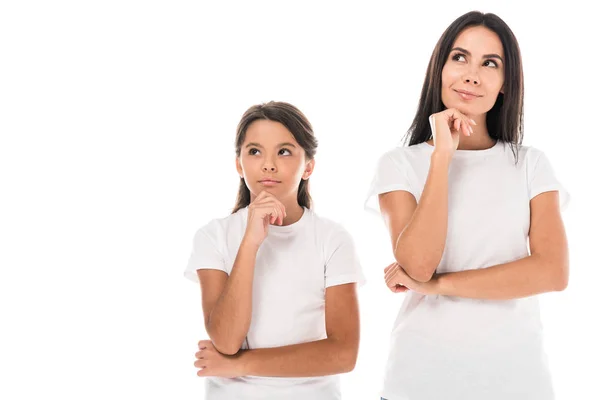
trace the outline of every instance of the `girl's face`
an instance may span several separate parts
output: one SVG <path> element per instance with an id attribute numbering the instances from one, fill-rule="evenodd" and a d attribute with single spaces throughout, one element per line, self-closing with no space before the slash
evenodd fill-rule
<path id="1" fill-rule="evenodd" d="M 266 190 L 283 202 L 288 199 L 297 199 L 297 192 L 301 179 L 308 179 L 314 169 L 314 160 L 307 160 L 304 149 L 298 144 L 290 131 L 281 123 L 268 120 L 255 120 L 247 129 L 244 141 L 241 148 L 240 155 L 236 160 L 236 165 L 239 175 L 244 178 L 246 184 L 251 194 L 251 202 L 261 191 Z"/>
<path id="2" fill-rule="evenodd" d="M 502 92 L 504 81 L 504 58 L 503 47 L 499 38 L 494 32 L 483 26 L 468 27 L 460 33 L 454 43 L 448 59 L 445 64 L 442 71 L 442 102 L 448 108 L 455 108 L 467 115 L 474 117 L 487 113 L 495 104 L 498 94 Z"/>

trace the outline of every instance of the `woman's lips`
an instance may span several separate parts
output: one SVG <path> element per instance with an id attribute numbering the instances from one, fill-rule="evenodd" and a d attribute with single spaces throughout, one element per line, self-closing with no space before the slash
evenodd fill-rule
<path id="1" fill-rule="evenodd" d="M 471 92 L 459 90 L 453 90 L 464 100 L 472 100 L 481 96 Z"/>

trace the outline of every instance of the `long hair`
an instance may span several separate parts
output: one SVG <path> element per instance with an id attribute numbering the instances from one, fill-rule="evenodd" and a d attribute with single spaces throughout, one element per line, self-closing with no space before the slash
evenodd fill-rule
<path id="1" fill-rule="evenodd" d="M 524 88 L 522 63 L 519 45 L 512 31 L 504 21 L 494 14 L 472 11 L 456 19 L 444 32 L 435 47 L 429 62 L 416 114 L 405 138 L 409 140 L 409 145 L 419 144 L 433 138 L 429 122 L 429 115 L 446 110 L 441 98 L 442 84 L 442 70 L 448 58 L 456 38 L 464 29 L 475 26 L 484 26 L 497 34 L 502 44 L 505 56 L 504 83 L 504 94 L 499 93 L 495 103 L 486 116 L 486 123 L 490 137 L 509 144 L 516 158 L 517 154 L 515 147 L 521 145 L 523 138 L 523 110 Z"/>
<path id="2" fill-rule="evenodd" d="M 271 101 L 267 103 L 251 106 L 243 115 L 238 125 L 235 143 L 236 156 L 240 158 L 242 145 L 244 142 L 247 129 L 254 121 L 261 120 L 268 120 L 281 123 L 289 130 L 300 146 L 304 149 L 307 159 L 312 160 L 316 153 L 318 142 L 313 133 L 312 126 L 304 114 L 294 106 L 288 103 Z M 232 213 L 234 213 L 250 204 L 250 192 L 243 178 L 240 178 L 238 193 L 236 203 Z M 311 208 L 312 202 L 309 191 L 309 181 L 302 179 L 299 185 L 297 199 L 300 206 L 308 208 Z"/>

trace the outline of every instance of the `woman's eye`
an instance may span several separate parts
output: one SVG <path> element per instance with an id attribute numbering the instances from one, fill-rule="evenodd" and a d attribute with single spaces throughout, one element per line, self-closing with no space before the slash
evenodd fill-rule
<path id="1" fill-rule="evenodd" d="M 291 155 L 291 152 L 287 149 L 280 149 L 279 154 L 282 155 Z"/>
<path id="2" fill-rule="evenodd" d="M 491 60 L 487 60 L 484 62 L 484 66 L 491 66 L 495 68 L 499 67 L 498 66 L 498 65 L 495 61 Z"/>
<path id="3" fill-rule="evenodd" d="M 251 155 L 255 155 L 259 153 L 259 150 L 255 148 L 252 148 L 250 149 L 248 154 Z"/>
<path id="4" fill-rule="evenodd" d="M 466 59 L 464 55 L 459 53 L 457 53 L 451 58 L 455 61 L 465 61 Z"/>

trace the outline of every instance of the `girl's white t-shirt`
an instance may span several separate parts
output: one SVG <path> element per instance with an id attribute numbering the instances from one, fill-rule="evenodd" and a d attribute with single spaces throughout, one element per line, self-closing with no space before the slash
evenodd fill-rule
<path id="1" fill-rule="evenodd" d="M 546 400 L 554 398 L 552 385 L 543 345 L 542 328 L 537 296 L 501 301 L 473 299 L 438 295 L 422 295 L 409 290 L 398 313 L 391 336 L 390 348 L 381 396 L 390 400 L 496 400 Z M 535 147 L 523 146 L 518 147 L 518 165 L 509 144 L 499 141 L 491 148 L 483 150 L 457 150 L 452 159 L 448 175 L 448 232 L 442 259 L 436 271 L 440 273 L 483 268 L 520 259 L 529 255 L 528 240 L 530 220 L 530 200 L 542 192 L 559 191 L 562 209 L 568 203 L 569 195 L 558 181 L 546 156 Z M 381 156 L 366 202 L 365 207 L 379 211 L 377 194 L 400 190 L 411 192 L 419 202 L 427 178 L 433 146 L 425 142 L 417 145 L 395 148 Z"/>
<path id="2" fill-rule="evenodd" d="M 319 216 L 312 210 L 305 208 L 300 220 L 288 226 L 269 226 L 269 233 L 257 252 L 253 285 L 253 305 L 251 323 L 243 349 L 271 348 L 326 339 L 325 314 L 325 288 L 355 282 L 362 284 L 364 279 L 352 239 L 348 232 L 339 224 Z M 237 378 L 206 378 L 206 400 L 252 399 L 328 400 L 341 398 L 339 376 L 333 375 L 321 377 L 287 378 L 246 376 Z M 230 273 L 246 228 L 248 207 L 224 218 L 213 220 L 196 232 L 193 242 L 193 250 L 183 275 L 198 283 L 197 269 L 215 269 Z"/>

